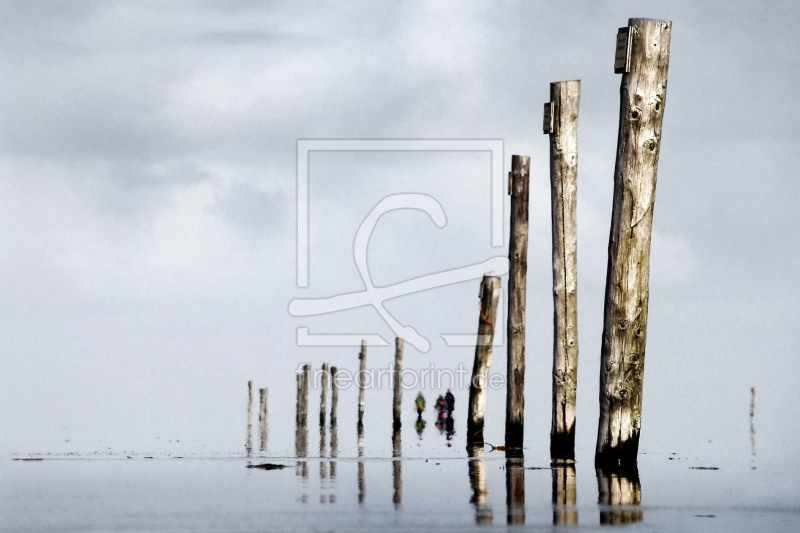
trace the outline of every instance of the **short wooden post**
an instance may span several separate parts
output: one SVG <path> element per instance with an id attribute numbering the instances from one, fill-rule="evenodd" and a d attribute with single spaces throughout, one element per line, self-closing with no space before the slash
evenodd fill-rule
<path id="1" fill-rule="evenodd" d="M 756 398 L 756 391 L 755 387 L 751 387 L 751 397 L 749 417 L 750 423 L 751 450 L 751 454 L 754 458 L 756 455 L 756 432 L 755 428 L 754 421 Z"/>
<path id="2" fill-rule="evenodd" d="M 554 337 L 552 383 L 552 407 L 550 452 L 552 461 L 574 461 L 575 417 L 578 352 L 577 307 L 577 181 L 578 159 L 577 133 L 580 91 L 580 80 L 550 83 L 550 109 L 552 126 L 550 132 L 550 159 L 553 287 L 554 311 Z"/>
<path id="3" fill-rule="evenodd" d="M 467 425 L 467 449 L 476 444 L 483 443 L 483 437 L 484 419 L 489 368 L 491 363 L 492 345 L 494 336 L 496 315 L 500 292 L 500 278 L 495 276 L 484 276 L 481 284 L 478 333 L 470 389 Z"/>
<path id="4" fill-rule="evenodd" d="M 303 392 L 302 403 L 303 407 L 302 418 L 302 422 L 303 426 L 307 426 L 308 412 L 308 408 L 310 376 L 310 364 L 305 364 L 303 368 Z"/>
<path id="5" fill-rule="evenodd" d="M 296 426 L 299 427 L 302 422 L 302 402 L 303 380 L 302 368 L 296 372 L 296 379 L 297 383 L 296 386 Z"/>
<path id="6" fill-rule="evenodd" d="M 528 239 L 529 187 L 529 178 L 530 158 L 526 156 L 512 155 L 512 169 L 509 175 L 509 191 L 511 198 L 509 257 L 510 266 L 509 277 L 507 336 L 507 387 L 505 433 L 505 445 L 509 447 L 522 448 L 524 439 L 524 399 L 526 287 Z"/>
<path id="7" fill-rule="evenodd" d="M 246 450 L 248 454 L 252 451 L 252 408 L 253 400 L 252 381 L 248 381 L 248 401 L 247 424 L 247 431 Z"/>
<path id="8" fill-rule="evenodd" d="M 525 470 L 523 456 L 507 456 L 505 467 L 506 467 L 506 494 L 507 516 L 507 524 L 525 524 Z"/>
<path id="9" fill-rule="evenodd" d="M 296 413 L 296 437 L 295 444 L 297 457 L 305 457 L 307 452 L 307 397 L 310 366 L 306 364 L 297 372 L 297 390 Z M 305 467 L 305 462 L 301 466 Z"/>
<path id="10" fill-rule="evenodd" d="M 396 346 L 394 367 L 393 394 L 393 428 L 397 431 L 401 426 L 402 422 L 401 418 L 402 408 L 402 363 L 404 343 L 403 339 L 398 337 L 396 340 Z"/>
<path id="11" fill-rule="evenodd" d="M 614 180 L 614 194 L 607 274 L 600 377 L 600 415 L 595 460 L 596 465 L 636 465 L 640 430 L 649 291 L 650 242 L 658 160 L 661 142 L 662 124 L 666 94 L 671 22 L 646 19 L 630 19 L 628 31 L 629 47 L 629 65 L 622 77 L 619 132 Z"/>
<path id="12" fill-rule="evenodd" d="M 367 346 L 366 340 L 362 340 L 361 349 L 359 356 L 359 371 L 356 378 L 359 387 L 358 406 L 358 421 L 357 423 L 359 428 L 363 428 L 364 404 L 364 399 L 366 366 Z"/>
<path id="13" fill-rule="evenodd" d="M 259 422 L 260 434 L 260 450 L 265 452 L 267 444 L 267 388 L 263 388 L 259 390 L 260 394 Z"/>
<path id="14" fill-rule="evenodd" d="M 574 463 L 566 464 L 564 463 L 552 466 L 552 489 L 553 525 L 573 525 L 578 523 L 578 513 L 576 507 L 576 476 Z"/>
<path id="15" fill-rule="evenodd" d="M 321 386 L 321 393 L 320 408 L 319 423 L 320 427 L 326 427 L 327 407 L 327 394 L 329 378 L 329 367 L 328 363 L 323 363 L 322 367 Z"/>
<path id="16" fill-rule="evenodd" d="M 599 496 L 598 503 L 603 506 L 600 512 L 600 523 L 609 525 L 642 522 L 643 514 L 641 510 L 634 507 L 640 505 L 641 499 L 641 490 L 637 466 L 633 466 L 624 468 L 600 468 L 596 469 Z"/>
<path id="17" fill-rule="evenodd" d="M 332 429 L 336 427 L 337 423 L 338 392 L 338 388 L 337 377 L 338 368 L 334 366 L 331 369 L 331 406 L 330 421 Z"/>

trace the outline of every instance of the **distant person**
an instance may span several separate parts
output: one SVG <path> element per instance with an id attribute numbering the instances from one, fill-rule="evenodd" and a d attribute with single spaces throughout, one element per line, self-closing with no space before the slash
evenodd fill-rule
<path id="1" fill-rule="evenodd" d="M 445 396 L 445 399 L 447 407 L 448 416 L 452 416 L 452 412 L 454 411 L 454 405 L 455 401 L 454 396 L 449 388 Z"/>
<path id="2" fill-rule="evenodd" d="M 436 408 L 439 419 L 444 419 L 446 415 L 447 409 L 447 403 L 445 399 L 442 395 L 439 395 L 436 404 Z"/>
<path id="3" fill-rule="evenodd" d="M 421 418 L 422 413 L 426 406 L 426 403 L 423 395 L 421 390 L 415 400 L 415 403 L 418 415 L 418 418 Z"/>

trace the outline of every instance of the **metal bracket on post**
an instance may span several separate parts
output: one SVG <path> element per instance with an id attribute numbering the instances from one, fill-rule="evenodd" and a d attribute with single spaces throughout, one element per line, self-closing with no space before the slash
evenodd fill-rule
<path id="1" fill-rule="evenodd" d="M 625 27 L 623 28 L 619 28 L 617 35 L 615 56 L 614 69 L 617 74 L 630 72 L 631 42 L 631 36 L 630 27 Z"/>
<path id="2" fill-rule="evenodd" d="M 554 107 L 553 102 L 548 102 L 544 104 L 543 123 L 543 134 L 550 134 L 554 133 L 554 129 L 553 118 L 554 118 L 553 107 Z"/>

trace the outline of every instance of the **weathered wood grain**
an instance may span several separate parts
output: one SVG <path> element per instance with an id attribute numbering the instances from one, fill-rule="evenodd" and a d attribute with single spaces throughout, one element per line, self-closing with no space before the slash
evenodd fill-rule
<path id="1" fill-rule="evenodd" d="M 574 460 L 575 418 L 578 355 L 577 306 L 577 201 L 578 139 L 577 133 L 580 93 L 580 79 L 551 83 L 550 88 L 553 116 L 553 130 L 550 134 L 550 161 L 554 319 L 554 340 L 553 353 L 551 438 L 550 447 L 552 460 L 561 462 Z"/>
<path id="2" fill-rule="evenodd" d="M 510 270 L 509 274 L 507 336 L 507 384 L 505 435 L 505 445 L 509 447 L 522 448 L 524 439 L 524 391 L 525 369 L 525 326 L 529 204 L 529 182 L 530 160 L 529 156 L 512 155 L 512 169 L 509 176 L 511 200 L 509 253 Z"/>
<path id="3" fill-rule="evenodd" d="M 495 276 L 484 276 L 481 283 L 481 294 L 478 332 L 470 389 L 467 424 L 467 449 L 471 448 L 473 444 L 482 443 L 487 392 L 497 309 L 500 293 L 500 278 Z"/>
<path id="4" fill-rule="evenodd" d="M 404 340 L 398 337 L 396 340 L 396 344 L 394 368 L 393 407 L 393 428 L 397 431 L 401 426 L 402 422 L 401 418 L 402 410 L 402 360 L 403 356 Z"/>
<path id="5" fill-rule="evenodd" d="M 671 22 L 645 19 L 630 19 L 631 45 L 630 72 L 623 74 L 620 91 L 620 119 L 614 185 L 613 212 L 609 243 L 609 258 L 606 284 L 600 379 L 600 414 L 595 461 L 596 465 L 631 465 L 636 464 L 640 432 L 644 365 L 649 295 L 649 269 L 651 230 L 667 83 Z"/>

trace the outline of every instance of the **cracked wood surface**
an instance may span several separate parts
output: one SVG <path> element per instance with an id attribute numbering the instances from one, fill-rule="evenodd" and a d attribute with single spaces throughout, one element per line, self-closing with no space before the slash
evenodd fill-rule
<path id="1" fill-rule="evenodd" d="M 529 199 L 529 178 L 530 158 L 526 156 L 513 155 L 510 177 L 510 188 L 511 200 L 509 256 L 510 269 L 509 274 L 507 336 L 507 388 L 505 434 L 505 446 L 522 448 L 524 437 L 524 398 L 526 287 L 528 239 Z"/>
<path id="2" fill-rule="evenodd" d="M 580 80 L 551 83 L 550 88 L 553 116 L 553 131 L 550 135 L 550 168 L 552 213 L 552 257 L 554 313 L 554 333 L 552 387 L 551 460 L 574 460 L 574 442 L 578 349 L 577 314 L 577 181 L 578 159 L 577 133 L 580 91 Z"/>
<path id="3" fill-rule="evenodd" d="M 649 291 L 649 267 L 652 220 L 662 123 L 666 94 L 671 22 L 646 19 L 630 19 L 631 43 L 631 71 L 623 74 L 620 91 L 620 118 L 614 184 L 613 210 L 608 252 L 609 258 L 606 283 L 600 378 L 600 414 L 595 461 L 598 465 L 636 464 L 641 422 L 643 378 Z"/>

